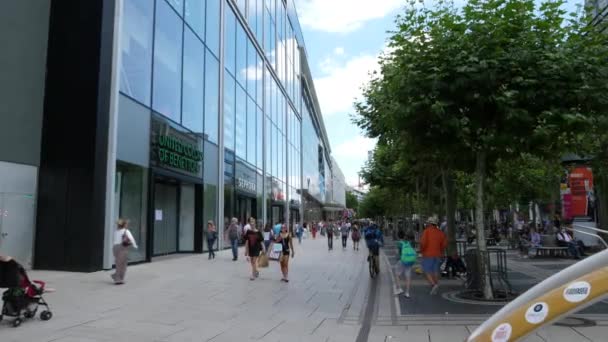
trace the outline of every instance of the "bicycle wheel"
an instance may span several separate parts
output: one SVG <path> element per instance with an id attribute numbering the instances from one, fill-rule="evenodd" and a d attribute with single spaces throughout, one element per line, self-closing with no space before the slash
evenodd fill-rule
<path id="1" fill-rule="evenodd" d="M 375 266 L 374 257 L 373 256 L 368 260 L 368 264 L 370 276 L 372 278 L 376 277 L 375 276 Z"/>
<path id="2" fill-rule="evenodd" d="M 377 276 L 380 272 L 380 256 L 376 255 L 374 257 L 374 270 Z"/>

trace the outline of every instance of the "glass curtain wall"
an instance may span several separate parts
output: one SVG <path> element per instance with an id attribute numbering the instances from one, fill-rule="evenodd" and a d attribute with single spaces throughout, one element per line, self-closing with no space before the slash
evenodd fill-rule
<path id="1" fill-rule="evenodd" d="M 203 210 L 203 219 L 217 221 L 217 196 L 219 191 L 217 168 L 218 158 L 220 73 L 219 66 L 221 0 L 124 0 L 121 36 L 120 93 L 144 108 L 160 114 L 180 127 L 181 131 L 205 141 L 203 155 L 203 207 L 195 210 Z M 134 233 L 141 247 L 131 260 L 143 260 L 146 251 L 145 244 L 148 183 L 148 169 L 117 161 L 117 213 L 130 216 L 132 227 L 138 226 Z M 182 204 L 193 204 L 192 189 L 187 188 L 188 196 L 181 199 Z M 184 246 L 192 247 L 191 237 L 184 236 Z M 183 213 L 183 217 L 193 218 L 189 213 Z"/>

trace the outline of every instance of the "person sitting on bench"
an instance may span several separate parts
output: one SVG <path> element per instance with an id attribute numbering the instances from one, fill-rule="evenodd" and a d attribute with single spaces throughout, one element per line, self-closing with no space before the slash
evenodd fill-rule
<path id="1" fill-rule="evenodd" d="M 584 251 L 585 246 L 582 241 L 573 238 L 567 230 L 563 226 L 557 234 L 557 240 L 558 246 L 567 247 L 569 252 L 575 259 L 579 259 L 583 256 L 585 256 Z"/>

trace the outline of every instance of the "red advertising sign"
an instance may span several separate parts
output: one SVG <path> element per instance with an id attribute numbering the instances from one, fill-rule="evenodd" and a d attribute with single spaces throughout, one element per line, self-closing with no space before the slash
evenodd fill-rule
<path id="1" fill-rule="evenodd" d="M 592 215 L 589 208 L 593 207 L 593 177 L 591 168 L 587 167 L 575 167 L 570 173 L 568 179 L 568 184 L 570 189 L 571 199 L 571 204 L 570 217 L 587 216 Z"/>

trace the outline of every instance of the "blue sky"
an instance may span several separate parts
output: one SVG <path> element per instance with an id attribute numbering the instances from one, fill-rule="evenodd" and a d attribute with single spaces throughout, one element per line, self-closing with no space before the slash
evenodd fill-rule
<path id="1" fill-rule="evenodd" d="M 357 175 L 367 158 L 367 151 L 372 150 L 376 142 L 363 136 L 358 128 L 351 123 L 350 114 L 354 113 L 353 101 L 361 95 L 361 87 L 369 78 L 368 73 L 377 68 L 377 58 L 384 48 L 388 36 L 387 31 L 394 29 L 394 17 L 408 1 L 402 0 L 295 0 L 306 45 L 309 61 L 313 76 L 333 154 L 344 174 L 348 185 L 357 185 Z M 567 9 L 574 9 L 577 4 L 582 4 L 584 0 L 568 0 Z M 457 4 L 467 0 L 455 0 Z"/>

